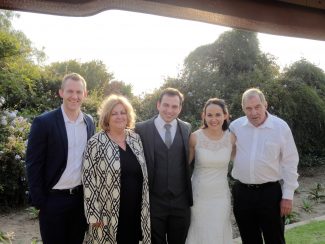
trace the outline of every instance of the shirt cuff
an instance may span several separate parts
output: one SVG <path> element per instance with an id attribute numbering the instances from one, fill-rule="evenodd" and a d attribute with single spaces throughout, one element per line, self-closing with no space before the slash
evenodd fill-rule
<path id="1" fill-rule="evenodd" d="M 284 189 L 283 190 L 282 199 L 284 199 L 293 200 L 294 192 L 294 190 Z"/>

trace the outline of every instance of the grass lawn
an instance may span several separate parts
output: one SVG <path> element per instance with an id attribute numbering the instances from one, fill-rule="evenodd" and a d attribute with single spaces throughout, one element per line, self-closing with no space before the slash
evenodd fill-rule
<path id="1" fill-rule="evenodd" d="M 308 224 L 300 226 L 290 229 L 285 233 L 286 243 L 289 244 L 325 244 L 325 221 L 313 221 Z"/>

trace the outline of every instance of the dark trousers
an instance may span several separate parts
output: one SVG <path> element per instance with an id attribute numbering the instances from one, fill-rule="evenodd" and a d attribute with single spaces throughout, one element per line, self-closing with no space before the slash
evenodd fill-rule
<path id="1" fill-rule="evenodd" d="M 49 193 L 49 195 L 45 206 L 40 209 L 40 213 L 39 217 L 41 237 L 44 244 L 82 244 L 84 238 L 87 225 L 84 213 L 83 196 L 82 190 L 79 192 L 72 195 L 65 192 L 57 192 Z"/>
<path id="2" fill-rule="evenodd" d="M 263 244 L 263 239 L 264 239 L 265 244 L 285 244 L 284 233 L 284 219 L 280 215 L 280 202 L 282 198 L 282 192 L 280 184 L 277 182 L 268 183 L 258 187 L 250 187 L 237 181 L 233 187 L 233 210 L 240 233 L 243 244 Z"/>
<path id="3" fill-rule="evenodd" d="M 186 240 L 187 235 L 190 223 L 190 209 L 189 205 L 187 201 L 186 195 L 180 197 L 184 199 L 170 198 L 166 198 L 152 195 L 150 203 L 151 213 L 151 230 L 152 244 L 184 244 Z"/>

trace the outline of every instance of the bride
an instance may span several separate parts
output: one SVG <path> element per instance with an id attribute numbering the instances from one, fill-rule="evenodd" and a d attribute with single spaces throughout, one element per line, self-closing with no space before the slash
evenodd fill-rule
<path id="1" fill-rule="evenodd" d="M 194 169 L 192 181 L 194 203 L 191 209 L 191 222 L 186 242 L 186 244 L 196 244 L 200 243 L 209 244 L 232 244 L 232 230 L 230 218 L 230 193 L 227 178 L 229 160 L 235 151 L 235 137 L 228 129 L 229 116 L 225 102 L 221 99 L 215 98 L 211 98 L 206 103 L 203 109 L 202 118 L 203 126 L 199 129 L 190 135 L 190 163 L 195 157 Z"/>

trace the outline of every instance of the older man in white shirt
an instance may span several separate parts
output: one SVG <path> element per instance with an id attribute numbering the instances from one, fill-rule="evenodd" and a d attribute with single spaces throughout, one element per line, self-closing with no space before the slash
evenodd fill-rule
<path id="1" fill-rule="evenodd" d="M 288 215 L 291 211 L 294 191 L 298 186 L 297 177 L 298 179 L 297 167 L 299 158 L 295 143 L 290 129 L 286 122 L 279 118 L 267 112 L 267 103 L 263 94 L 259 89 L 251 88 L 244 92 L 242 99 L 242 108 L 246 116 L 240 118 L 231 123 L 230 130 L 235 134 L 237 139 L 236 146 L 236 155 L 232 175 L 236 182 L 233 187 L 234 213 L 239 229 L 243 244 L 263 244 L 263 238 L 266 244 L 278 244 L 285 243 L 284 234 L 284 216 Z"/>

